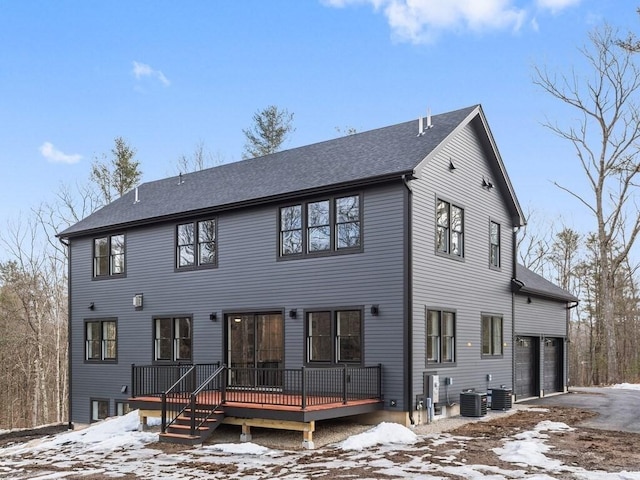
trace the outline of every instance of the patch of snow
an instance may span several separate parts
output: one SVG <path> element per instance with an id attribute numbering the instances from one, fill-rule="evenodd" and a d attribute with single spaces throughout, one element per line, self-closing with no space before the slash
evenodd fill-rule
<path id="1" fill-rule="evenodd" d="M 202 450 L 214 450 L 229 454 L 248 455 L 263 455 L 268 454 L 271 452 L 268 448 L 249 442 L 243 443 L 218 444 L 202 447 Z"/>
<path id="2" fill-rule="evenodd" d="M 636 384 L 622 383 L 623 384 L 619 384 L 613 385 L 607 388 L 617 389 L 636 390 L 640 390 L 640 384 Z"/>
<path id="3" fill-rule="evenodd" d="M 373 428 L 360 434 L 349 437 L 340 445 L 343 450 L 363 450 L 376 445 L 403 444 L 407 445 L 415 443 L 418 437 L 413 431 L 399 424 L 386 422 L 383 422 Z"/>

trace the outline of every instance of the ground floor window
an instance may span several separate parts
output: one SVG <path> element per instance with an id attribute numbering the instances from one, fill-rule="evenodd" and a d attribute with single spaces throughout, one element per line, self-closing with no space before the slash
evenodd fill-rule
<path id="1" fill-rule="evenodd" d="M 85 320 L 85 360 L 92 362 L 115 362 L 117 359 L 117 324 L 116 319 L 103 319 L 99 320 Z"/>
<path id="2" fill-rule="evenodd" d="M 121 416 L 128 414 L 131 410 L 130 406 L 128 402 L 123 402 L 119 401 L 117 402 L 116 403 L 116 415 Z"/>
<path id="3" fill-rule="evenodd" d="M 482 337 L 482 356 L 486 357 L 503 356 L 503 318 L 498 315 L 493 315 L 483 314 L 482 317 L 481 333 Z"/>
<path id="4" fill-rule="evenodd" d="M 455 362 L 455 312 L 451 311 L 432 309 L 427 309 L 426 314 L 427 343 L 426 347 L 427 355 L 427 363 L 451 363 Z"/>
<path id="5" fill-rule="evenodd" d="M 169 317 L 154 319 L 154 361 L 191 361 L 192 355 L 192 319 L 189 317 Z"/>
<path id="6" fill-rule="evenodd" d="M 109 416 L 109 400 L 105 399 L 91 399 L 91 422 L 99 421 L 105 419 Z"/>
<path id="7" fill-rule="evenodd" d="M 363 358 L 362 351 L 362 309 L 342 309 L 338 310 L 309 311 L 306 315 L 306 345 L 307 353 L 306 357 L 308 363 L 322 363 L 326 364 L 345 363 L 361 363 Z"/>

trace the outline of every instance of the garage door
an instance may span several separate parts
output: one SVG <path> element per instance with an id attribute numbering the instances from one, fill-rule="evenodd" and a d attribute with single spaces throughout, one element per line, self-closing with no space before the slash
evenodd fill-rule
<path id="1" fill-rule="evenodd" d="M 534 337 L 518 337 L 516 343 L 516 383 L 515 388 L 516 400 L 539 395 L 538 388 L 537 362 L 538 354 L 538 339 Z"/>
<path id="2" fill-rule="evenodd" d="M 544 367 L 543 371 L 544 383 L 544 390 L 545 394 L 562 391 L 562 366 L 563 362 L 562 343 L 563 345 L 562 339 L 556 338 L 546 338 L 544 342 Z"/>

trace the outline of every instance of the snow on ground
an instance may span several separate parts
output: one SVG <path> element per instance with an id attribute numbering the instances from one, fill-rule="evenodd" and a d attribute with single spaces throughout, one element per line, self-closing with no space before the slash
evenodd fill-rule
<path id="1" fill-rule="evenodd" d="M 612 386 L 608 388 L 618 389 L 635 390 L 640 390 L 640 384 L 635 384 L 624 383 L 620 384 L 612 385 Z"/>
<path id="2" fill-rule="evenodd" d="M 469 438 L 447 434 L 416 435 L 412 430 L 396 424 L 382 423 L 362 434 L 352 436 L 340 444 L 313 451 L 286 451 L 269 449 L 252 443 L 212 444 L 167 454 L 151 445 L 159 439 L 157 433 L 139 432 L 137 411 L 122 417 L 111 418 L 79 431 L 67 432 L 39 440 L 0 449 L 0 479 L 58 480 L 70 477 L 115 478 L 128 475 L 142 479 L 221 479 L 250 480 L 264 478 L 292 480 L 355 472 L 355 478 L 378 478 L 385 475 L 395 478 L 460 477 L 471 480 L 546 480 L 570 476 L 584 480 L 640 480 L 640 472 L 590 472 L 546 456 L 552 447 L 546 443 L 551 435 L 572 429 L 563 423 L 542 421 L 535 428 L 504 439 L 502 446 L 493 450 L 502 460 L 514 466 L 510 469 L 487 465 L 468 465 L 457 459 L 456 454 L 464 450 Z M 439 457 L 430 457 L 436 445 L 452 446 Z"/>
<path id="3" fill-rule="evenodd" d="M 363 433 L 356 435 L 350 437 L 341 444 L 342 450 L 363 450 L 376 445 L 393 444 L 412 444 L 417 442 L 417 435 L 407 428 L 399 424 L 384 422 L 371 429 Z"/>

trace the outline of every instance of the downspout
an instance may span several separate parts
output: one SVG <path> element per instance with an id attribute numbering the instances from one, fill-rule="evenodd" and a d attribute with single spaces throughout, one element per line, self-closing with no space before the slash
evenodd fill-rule
<path id="1" fill-rule="evenodd" d="M 515 350 L 516 346 L 516 312 L 515 303 L 516 293 L 512 289 L 512 326 L 511 330 L 512 352 L 512 358 L 511 360 L 512 364 L 511 368 L 512 374 L 512 393 L 515 394 L 516 388 L 516 354 Z M 513 227 L 512 242 L 512 279 L 517 282 L 517 235 L 521 227 L 517 225 Z"/>
<path id="2" fill-rule="evenodd" d="M 413 414 L 413 329 L 412 299 L 413 301 L 412 280 L 413 273 L 412 264 L 412 191 L 406 173 L 402 177 L 403 183 L 407 191 L 405 206 L 406 210 L 405 235 L 405 286 L 404 290 L 406 319 L 405 324 L 405 356 L 406 374 L 405 383 L 406 387 L 405 404 L 408 412 L 411 425 L 415 425 Z"/>
<path id="3" fill-rule="evenodd" d="M 72 412 L 72 394 L 71 396 L 72 388 L 72 335 L 71 294 L 71 263 L 70 242 L 61 237 L 58 239 L 67 250 L 68 266 L 68 284 L 67 288 L 68 306 L 68 316 L 67 320 L 68 324 L 67 353 L 68 357 L 67 362 L 68 363 L 67 380 L 68 388 L 67 392 L 68 400 L 67 398 L 68 406 L 68 429 L 73 431 Z"/>

